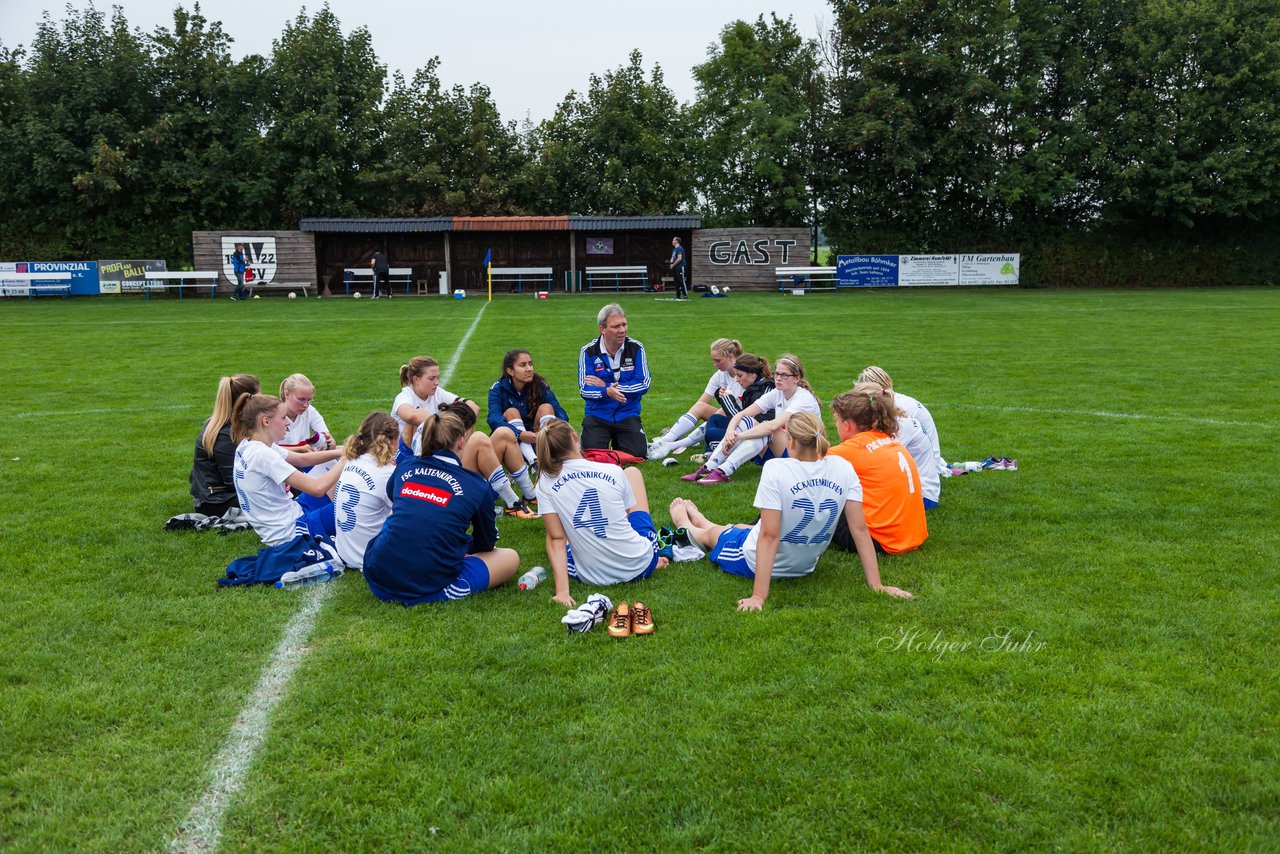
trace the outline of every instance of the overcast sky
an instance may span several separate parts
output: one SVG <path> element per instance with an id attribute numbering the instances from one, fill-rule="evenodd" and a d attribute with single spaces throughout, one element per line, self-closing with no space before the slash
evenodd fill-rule
<path id="1" fill-rule="evenodd" d="M 688 103 L 696 93 L 691 68 L 705 60 L 708 49 L 728 22 L 774 12 L 784 18 L 790 15 L 802 34 L 811 37 L 830 26 L 832 15 L 827 0 L 655 0 L 642 4 L 617 4 L 571 0 L 468 2 L 425 0 L 329 0 L 345 34 L 363 25 L 371 31 L 375 54 L 388 68 L 388 78 L 398 68 L 408 78 L 434 54 L 442 59 L 438 74 L 445 85 L 482 83 L 488 86 L 504 119 L 520 123 L 528 113 L 535 122 L 550 117 L 559 101 L 571 90 L 586 91 L 590 73 L 599 75 L 625 64 L 632 48 L 642 50 L 646 72 L 657 62 L 677 99 Z M 200 5 L 207 19 L 220 21 L 233 40 L 232 53 L 237 58 L 254 53 L 269 55 L 274 40 L 305 5 L 301 2 L 276 3 L 262 0 L 208 0 Z M 0 0 L 0 44 L 9 49 L 30 44 L 46 9 L 56 23 L 66 18 L 65 7 L 87 8 L 88 0 Z M 118 0 L 130 25 L 148 32 L 160 25 L 170 29 L 177 0 Z M 109 15 L 111 0 L 101 0 L 93 5 Z M 313 15 L 324 4 L 307 1 L 305 8 Z"/>

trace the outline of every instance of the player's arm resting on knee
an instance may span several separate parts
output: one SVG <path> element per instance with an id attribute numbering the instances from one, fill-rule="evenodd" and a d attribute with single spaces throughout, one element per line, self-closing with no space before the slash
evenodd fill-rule
<path id="1" fill-rule="evenodd" d="M 730 419 L 726 429 L 725 435 L 720 444 L 727 452 L 743 436 L 738 433 L 738 427 L 744 418 L 757 416 L 763 412 L 758 404 L 753 403 L 745 409 L 733 415 Z"/>
<path id="2" fill-rule="evenodd" d="M 861 502 L 847 501 L 845 507 L 845 518 L 854 541 L 867 583 L 871 589 L 901 598 L 913 598 L 912 594 L 902 589 L 882 584 L 880 577 L 876 552 L 866 524 Z"/>
<path id="3" fill-rule="evenodd" d="M 336 484 L 343 470 L 344 463 L 334 466 L 320 476 L 315 477 L 299 471 L 294 472 L 286 481 L 287 485 L 314 497 L 321 497 L 330 492 Z"/>
<path id="4" fill-rule="evenodd" d="M 542 518 L 546 528 L 546 550 L 552 571 L 555 591 L 551 600 L 572 609 L 576 604 L 569 591 L 569 582 L 566 551 L 567 537 L 557 514 L 545 513 Z"/>
<path id="5" fill-rule="evenodd" d="M 737 435 L 737 439 L 749 439 L 769 437 L 776 432 L 784 427 L 791 413 L 783 413 L 773 420 L 758 422 L 751 428 Z"/>
<path id="6" fill-rule="evenodd" d="M 752 596 L 738 601 L 739 611 L 761 611 L 768 596 L 773 566 L 780 540 L 781 510 L 761 509 L 760 534 L 756 546 L 756 565 Z"/>

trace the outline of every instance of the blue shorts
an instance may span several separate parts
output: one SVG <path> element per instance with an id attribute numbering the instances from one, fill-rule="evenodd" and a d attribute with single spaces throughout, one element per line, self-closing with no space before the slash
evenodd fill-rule
<path id="1" fill-rule="evenodd" d="M 646 579 L 651 576 L 656 567 L 660 557 L 657 531 L 650 514 L 644 511 L 634 511 L 628 514 L 628 521 L 633 529 L 649 540 L 652 546 L 653 554 L 648 566 L 640 573 L 635 576 L 620 583 L 624 583 Z M 575 580 L 579 580 L 571 548 L 567 543 L 566 546 L 568 575 Z"/>
<path id="2" fill-rule="evenodd" d="M 463 559 L 461 571 L 452 583 L 436 593 L 422 598 L 419 602 L 440 602 L 461 599 L 485 591 L 489 588 L 490 578 L 488 567 L 482 559 L 473 555 L 468 555 Z"/>
<path id="3" fill-rule="evenodd" d="M 729 527 L 720 534 L 708 560 L 717 565 L 724 572 L 753 579 L 755 575 L 745 558 L 743 548 L 752 528 Z"/>
<path id="4" fill-rule="evenodd" d="M 936 508 L 938 506 L 938 502 L 926 498 L 923 499 L 924 506 L 926 511 Z"/>
<path id="5" fill-rule="evenodd" d="M 332 540 L 336 535 L 335 509 L 331 500 L 326 499 L 325 503 L 306 512 L 295 521 L 295 530 L 297 534 L 326 537 Z"/>

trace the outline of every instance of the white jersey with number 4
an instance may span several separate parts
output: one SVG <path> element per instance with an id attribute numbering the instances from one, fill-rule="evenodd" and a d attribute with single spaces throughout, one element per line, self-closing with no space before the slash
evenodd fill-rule
<path id="1" fill-rule="evenodd" d="M 335 541 L 337 554 L 345 566 L 362 570 L 364 553 L 369 543 L 381 530 L 386 519 L 391 514 L 392 503 L 386 489 L 387 483 L 396 467 L 394 461 L 381 466 L 372 454 L 366 453 L 348 463 L 339 477 L 334 494 L 334 505 L 336 534 Z"/>
<path id="2" fill-rule="evenodd" d="M 622 469 L 615 465 L 578 459 L 566 460 L 564 466 L 555 477 L 544 475 L 538 480 L 536 491 L 539 513 L 554 513 L 565 530 L 579 580 L 589 584 L 608 585 L 633 580 L 651 564 L 654 554 L 652 542 L 632 528 L 626 511 L 637 504 L 635 495 Z"/>
<path id="3" fill-rule="evenodd" d="M 849 501 L 862 502 L 861 484 L 851 464 L 839 457 L 825 457 L 814 461 L 803 461 L 791 458 L 771 459 L 764 464 L 754 502 L 756 508 L 781 511 L 780 539 L 772 573 L 775 578 L 797 577 L 812 573 L 820 557 L 829 544 L 838 519 Z M 756 554 L 761 525 L 758 521 L 748 535 L 743 547 L 744 557 L 754 573 L 756 569 Z"/>

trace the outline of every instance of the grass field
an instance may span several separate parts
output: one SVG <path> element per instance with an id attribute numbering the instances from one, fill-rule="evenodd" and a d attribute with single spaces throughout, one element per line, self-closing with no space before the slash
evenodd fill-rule
<path id="1" fill-rule="evenodd" d="M 677 303 L 625 298 L 632 334 L 646 344 L 655 381 L 644 408 L 651 432 L 668 424 L 696 398 L 711 370 L 706 345 L 724 334 L 769 357 L 794 350 L 825 401 L 873 362 L 932 409 L 948 460 L 1017 457 L 1022 470 L 951 478 L 920 552 L 881 560 L 884 580 L 917 593 L 910 603 L 871 593 L 851 556 L 827 554 L 811 578 L 775 584 L 763 614 L 733 610 L 750 585 L 701 563 L 681 564 L 609 595 L 651 604 L 659 630 L 648 640 L 565 635 L 548 589 L 498 591 L 458 603 L 409 609 L 376 601 L 357 574 L 302 592 L 215 587 L 227 562 L 256 548 L 256 536 L 163 531 L 166 517 L 191 509 L 186 483 L 195 437 L 221 374 L 253 371 L 268 388 L 293 371 L 308 373 L 335 436 L 395 397 L 398 367 L 414 354 L 433 354 L 448 368 L 484 302 L 431 299 L 380 301 L 51 300 L 0 304 L 5 374 L 0 442 L 0 849 L 164 849 L 211 786 L 216 760 L 290 623 L 307 606 L 319 609 L 261 743 L 211 836 L 224 850 L 533 849 L 1280 849 L 1280 696 L 1276 675 L 1280 541 L 1275 520 L 1280 432 L 1280 289 L 1173 292 L 877 291 L 790 298 L 767 294 Z M 485 308 L 445 387 L 482 401 L 507 347 L 527 346 L 577 421 L 575 358 L 604 299 L 503 299 Z M 757 470 L 750 466 L 724 487 L 689 487 L 674 470 L 643 466 L 659 525 L 672 496 L 693 494 L 713 520 L 750 521 Z M 546 562 L 539 522 L 501 520 L 503 544 L 520 550 L 523 566 Z"/>

